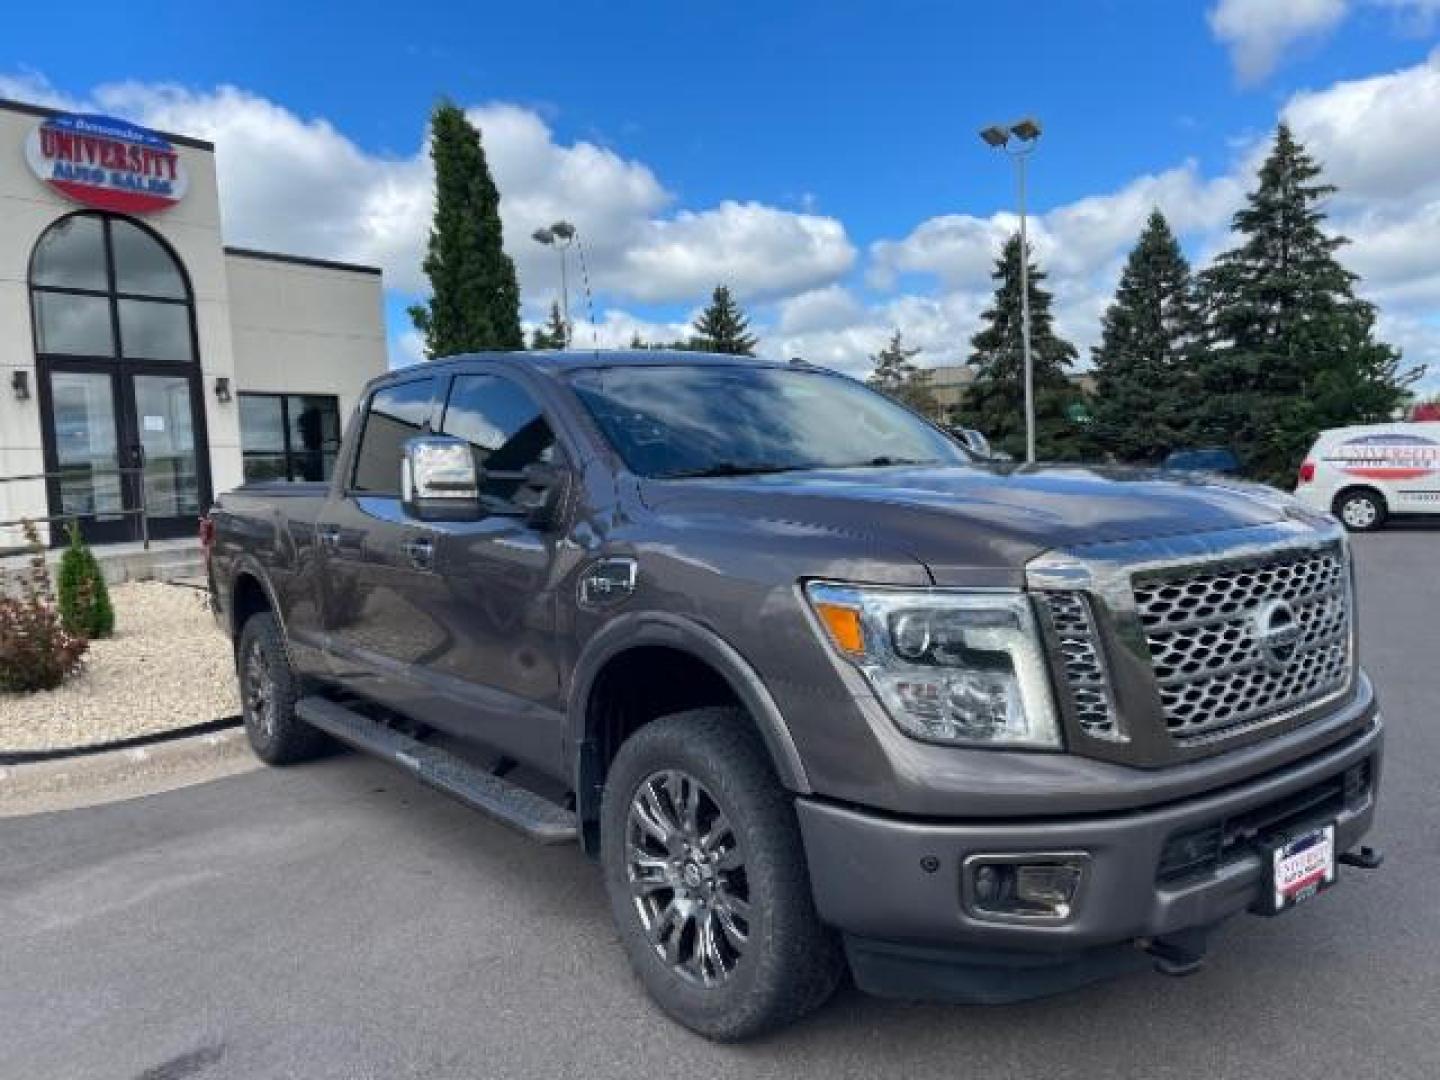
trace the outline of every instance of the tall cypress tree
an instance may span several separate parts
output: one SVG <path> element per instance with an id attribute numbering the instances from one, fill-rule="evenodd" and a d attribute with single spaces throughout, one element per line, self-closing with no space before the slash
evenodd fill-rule
<path id="1" fill-rule="evenodd" d="M 1419 370 L 1401 375 L 1399 352 L 1374 337 L 1375 307 L 1353 295 L 1357 277 L 1340 265 L 1334 254 L 1347 240 L 1325 234 L 1322 201 L 1336 189 L 1319 181 L 1321 169 L 1282 123 L 1260 172 L 1258 185 L 1232 220 L 1240 245 L 1221 255 L 1201 277 L 1210 346 L 1204 368 L 1202 428 L 1206 440 L 1231 443 L 1251 475 L 1278 483 L 1288 482 L 1318 430 L 1386 418 L 1400 404 L 1406 387 L 1421 375 Z"/>
<path id="2" fill-rule="evenodd" d="M 871 356 L 872 372 L 866 382 L 870 387 L 928 416 L 934 415 L 939 407 L 930 386 L 931 373 L 913 363 L 914 358 L 920 354 L 921 348 L 906 347 L 901 331 L 896 329 L 884 349 Z"/>
<path id="3" fill-rule="evenodd" d="M 997 283 L 993 305 L 982 314 L 983 327 L 971 340 L 976 375 L 952 416 L 952 421 L 982 431 L 997 448 L 1022 457 L 1025 449 L 1024 372 L 1020 273 L 1021 247 L 1018 235 L 1010 236 L 991 276 Z M 1054 459 L 1076 456 L 1082 444 L 1082 432 L 1070 414 L 1083 397 L 1065 376 L 1078 355 L 1074 346 L 1054 333 L 1050 293 L 1039 287 L 1047 276 L 1032 265 L 1028 269 L 1033 377 L 1035 392 L 1037 457 Z"/>
<path id="4" fill-rule="evenodd" d="M 487 164 L 479 133 L 459 107 L 444 101 L 435 108 L 431 123 L 431 155 L 435 170 L 436 194 L 435 213 L 423 268 L 433 287 L 428 304 L 410 307 L 413 323 L 425 335 L 427 356 L 435 358 L 483 349 L 514 350 L 525 348 L 519 313 L 519 291 L 513 262 L 504 251 L 498 192 Z"/>
<path id="5" fill-rule="evenodd" d="M 749 333 L 749 321 L 732 296 L 727 286 L 719 285 L 714 290 L 710 304 L 695 321 L 694 328 L 696 337 L 690 342 L 690 347 L 710 352 L 752 356 L 758 339 Z"/>
<path id="6" fill-rule="evenodd" d="M 1125 461 L 1154 461 L 1189 441 L 1196 404 L 1196 362 L 1200 325 L 1191 270 L 1162 212 L 1153 210 L 1124 268 L 1113 301 L 1103 317 L 1101 343 L 1092 350 L 1096 388 L 1091 435 L 1095 451 Z"/>

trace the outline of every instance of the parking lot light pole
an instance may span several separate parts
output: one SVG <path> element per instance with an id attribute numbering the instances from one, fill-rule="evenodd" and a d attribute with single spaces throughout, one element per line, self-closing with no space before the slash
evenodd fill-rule
<path id="1" fill-rule="evenodd" d="M 538 229 L 532 234 L 532 238 L 543 245 L 555 247 L 560 257 L 562 318 L 566 329 L 566 344 L 568 345 L 573 335 L 573 328 L 570 317 L 568 302 L 568 279 L 567 256 L 568 249 L 576 240 L 577 232 L 574 225 L 564 220 L 559 220 L 550 226 Z"/>
<path id="2" fill-rule="evenodd" d="M 1016 168 L 1020 248 L 1021 327 L 1022 335 L 1024 402 L 1026 438 L 1026 462 L 1033 464 L 1036 459 L 1036 443 L 1033 364 L 1031 346 L 1030 301 L 1028 282 L 1028 252 L 1026 193 L 1026 160 L 1035 148 L 1041 132 L 1040 124 L 1032 118 L 1026 118 L 1009 125 L 992 125 L 981 130 L 980 137 L 990 147 L 1003 151 L 1014 161 Z"/>

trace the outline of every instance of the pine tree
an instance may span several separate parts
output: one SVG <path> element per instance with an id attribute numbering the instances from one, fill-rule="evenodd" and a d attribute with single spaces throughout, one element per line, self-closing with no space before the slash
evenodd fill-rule
<path id="1" fill-rule="evenodd" d="M 689 344 L 690 348 L 710 352 L 752 356 L 758 339 L 749 333 L 749 321 L 733 298 L 727 286 L 719 285 L 713 291 L 711 303 L 694 323 L 695 336 Z"/>
<path id="2" fill-rule="evenodd" d="M 560 310 L 558 302 L 552 301 L 548 322 L 544 326 L 535 328 L 532 334 L 530 349 L 535 350 L 562 350 L 568 347 L 570 338 L 569 328 Z"/>
<path id="3" fill-rule="evenodd" d="M 1200 278 L 1210 347 L 1203 367 L 1204 392 L 1200 432 L 1204 441 L 1232 445 L 1251 476 L 1287 484 L 1318 430 L 1387 418 L 1423 370 L 1401 374 L 1399 351 L 1374 338 L 1375 307 L 1353 295 L 1358 277 L 1341 266 L 1334 254 L 1347 240 L 1325 234 L 1322 201 L 1336 189 L 1319 181 L 1321 169 L 1282 123 L 1245 206 L 1234 215 L 1232 225 L 1240 245 L 1221 255 Z"/>
<path id="4" fill-rule="evenodd" d="M 113 635 L 115 618 L 113 608 L 101 567 L 88 545 L 84 542 L 76 525 L 72 522 L 67 529 L 69 544 L 61 559 L 58 573 L 57 604 L 64 629 L 70 634 L 87 639 L 107 638 Z"/>
<path id="5" fill-rule="evenodd" d="M 1200 326 L 1191 270 L 1162 212 L 1153 210 L 1124 268 L 1113 302 L 1103 317 L 1101 343 L 1092 351 L 1097 388 L 1090 435 L 1095 452 L 1125 461 L 1155 462 L 1173 449 L 1189 443 L 1196 403 L 1196 363 Z"/>
<path id="6" fill-rule="evenodd" d="M 413 323 L 425 335 L 427 356 L 433 358 L 486 349 L 513 350 L 525 348 L 519 316 L 519 291 L 512 259 L 504 252 L 498 193 L 487 164 L 480 135 L 459 107 L 444 101 L 433 112 L 431 127 L 431 155 L 435 169 L 436 198 L 434 218 L 423 268 L 433 287 L 428 304 L 410 307 Z"/>
<path id="7" fill-rule="evenodd" d="M 886 347 L 878 353 L 870 356 L 873 372 L 867 380 L 867 385 L 925 415 L 932 416 L 938 411 L 938 403 L 929 385 L 931 372 L 912 363 L 922 350 L 905 346 L 901 331 L 897 329 L 893 333 Z"/>
<path id="8" fill-rule="evenodd" d="M 955 423 L 982 431 L 996 448 L 1022 458 L 1025 450 L 1024 370 L 1020 278 L 1021 247 L 1018 235 L 1012 235 L 1005 245 L 991 277 L 998 283 L 992 306 L 982 313 L 983 327 L 971 340 L 976 375 L 950 419 Z M 1076 456 L 1082 443 L 1082 432 L 1071 413 L 1084 397 L 1066 378 L 1066 370 L 1077 358 L 1075 346 L 1055 334 L 1051 309 L 1052 295 L 1038 286 L 1047 276 L 1032 265 L 1028 269 L 1033 375 L 1035 398 L 1037 457 L 1054 459 Z"/>

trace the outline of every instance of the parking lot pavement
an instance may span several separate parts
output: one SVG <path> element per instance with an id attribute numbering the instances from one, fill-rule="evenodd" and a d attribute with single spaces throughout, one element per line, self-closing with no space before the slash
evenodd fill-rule
<path id="1" fill-rule="evenodd" d="M 1047 1001 L 1002 1008 L 915 1006 L 872 1000 L 848 989 L 814 1019 L 758 1044 L 721 1048 L 695 1038 L 655 1014 L 629 975 L 608 923 L 598 873 L 575 849 L 538 848 L 375 762 L 345 754 L 299 770 L 261 771 L 127 803 L 0 822 L 0 1073 L 4 1078 L 361 1077 L 639 1077 L 666 1075 L 771 1077 L 1186 1078 L 1435 1077 L 1440 1074 L 1440 908 L 1435 899 L 1440 876 L 1440 740 L 1433 714 L 1440 678 L 1436 628 L 1440 620 L 1440 531 L 1394 530 L 1357 540 L 1365 659 L 1379 687 L 1390 730 L 1379 839 L 1390 859 L 1377 875 L 1344 870 L 1341 886 L 1275 922 L 1248 918 L 1229 925 L 1207 970 L 1185 981 L 1144 974 Z"/>

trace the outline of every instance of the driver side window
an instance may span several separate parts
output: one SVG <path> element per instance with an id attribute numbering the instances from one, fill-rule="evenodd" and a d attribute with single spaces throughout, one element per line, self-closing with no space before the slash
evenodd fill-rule
<path id="1" fill-rule="evenodd" d="M 454 378 L 445 407 L 440 433 L 463 439 L 471 446 L 477 468 L 485 471 L 480 490 L 481 502 L 490 513 L 515 512 L 514 496 L 523 484 L 522 470 L 531 465 L 555 463 L 557 451 L 552 429 L 528 391 L 506 378 L 494 375 L 461 375 Z"/>

